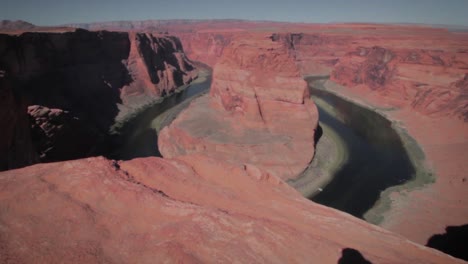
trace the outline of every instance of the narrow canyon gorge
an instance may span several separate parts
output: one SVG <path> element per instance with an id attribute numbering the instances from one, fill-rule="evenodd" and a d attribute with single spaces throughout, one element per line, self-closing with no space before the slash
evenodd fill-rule
<path id="1" fill-rule="evenodd" d="M 348 259 L 350 254 L 372 263 L 464 263 L 468 214 L 468 194 L 466 190 L 468 161 L 468 34 L 441 28 L 404 25 L 344 24 L 313 24 L 227 20 L 163 20 L 159 21 L 127 21 L 42 27 L 23 22 L 2 22 L 0 29 L 0 99 L 2 128 L 0 137 L 0 263 L 73 263 L 122 262 L 147 263 L 164 260 L 170 263 L 356 263 Z M 352 166 L 338 177 L 338 171 L 364 154 L 363 148 L 385 145 L 383 154 L 370 151 L 358 162 L 379 164 L 359 171 Z M 448 232 L 457 232 L 457 243 L 452 246 Z M 329 199 L 348 206 L 324 206 Z M 361 188 L 367 176 L 373 183 L 369 189 Z M 374 169 L 382 164 L 401 170 Z M 337 190 L 327 199 L 327 192 L 337 184 Z M 360 194 L 373 196 L 368 201 Z"/>

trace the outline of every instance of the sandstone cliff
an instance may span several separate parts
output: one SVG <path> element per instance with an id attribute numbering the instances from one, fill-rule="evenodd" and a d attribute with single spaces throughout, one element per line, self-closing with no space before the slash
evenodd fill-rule
<path id="1" fill-rule="evenodd" d="M 185 57 L 180 41 L 174 37 L 140 33 L 94 32 L 78 30 L 74 32 L 58 33 L 25 33 L 17 36 L 9 35 L 0 35 L 0 73 L 2 96 L 0 104 L 3 108 L 2 113 L 6 116 L 2 120 L 3 131 L 7 136 L 1 138 L 2 165 L 0 169 L 6 169 L 33 163 L 37 158 L 17 157 L 15 153 L 23 153 L 29 157 L 35 157 L 39 154 L 42 161 L 64 160 L 88 155 L 101 138 L 106 134 L 118 115 L 122 117 L 148 101 L 170 93 L 179 86 L 189 83 L 196 75 L 195 66 Z M 39 121 L 55 127 L 55 133 L 35 133 L 36 139 L 33 143 L 29 137 L 30 126 L 35 126 L 37 119 L 36 114 L 31 115 L 31 123 L 27 119 L 27 108 L 31 104 L 45 109 L 50 108 L 66 114 L 67 118 L 61 118 L 60 122 L 49 120 Z M 82 143 L 80 149 L 74 149 L 74 143 L 67 144 L 77 138 Z M 38 143 L 46 141 L 53 142 L 58 140 L 64 144 L 60 146 Z M 58 150 L 68 148 L 70 155 Z M 83 127 L 83 129 L 64 129 L 68 127 Z M 47 119 L 47 116 L 41 115 L 40 119 Z M 60 139 L 54 139 L 55 135 L 60 135 Z M 64 124 L 71 120 L 74 124 Z"/>
<path id="2" fill-rule="evenodd" d="M 274 41 L 268 36 L 255 35 L 248 38 L 240 38 L 234 41 L 224 50 L 222 59 L 215 65 L 210 95 L 196 100 L 169 126 L 160 133 L 158 145 L 164 157 L 174 157 L 182 154 L 203 152 L 207 155 L 218 157 L 243 164 L 253 164 L 270 173 L 283 179 L 295 177 L 306 168 L 314 155 L 314 134 L 318 121 L 318 114 L 315 104 L 310 100 L 307 86 L 286 46 L 282 42 Z"/>

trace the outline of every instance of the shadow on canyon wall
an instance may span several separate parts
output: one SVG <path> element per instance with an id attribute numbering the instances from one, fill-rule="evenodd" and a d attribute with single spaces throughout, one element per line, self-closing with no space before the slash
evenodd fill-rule
<path id="1" fill-rule="evenodd" d="M 338 264 L 371 264 L 373 263 L 364 258 L 362 254 L 357 250 L 350 248 L 346 248 L 342 250 L 342 255 L 340 259 L 338 260 Z"/>
<path id="2" fill-rule="evenodd" d="M 171 36 L 154 36 L 150 33 L 133 35 L 126 32 L 90 31 L 79 29 L 73 32 L 57 33 L 24 33 L 20 35 L 12 35 L 0 34 L 0 118 L 3 129 L 0 133 L 0 171 L 25 166 L 39 162 L 49 162 L 74 159 L 107 153 L 114 143 L 109 138 L 109 132 L 116 120 L 156 98 L 173 92 L 178 87 L 191 82 L 196 75 L 194 71 L 196 67 L 186 58 L 180 40 Z M 132 52 L 132 47 L 136 48 L 138 52 Z M 141 72 L 148 71 L 149 76 Z M 144 63 L 138 64 L 141 59 Z"/>
<path id="3" fill-rule="evenodd" d="M 2 96 L 1 101 L 12 121 L 2 125 L 7 138 L 2 138 L 1 150 L 6 156 L 1 165 L 0 170 L 19 167 L 40 161 L 46 162 L 79 158 L 91 154 L 112 125 L 119 111 L 117 104 L 122 103 L 120 96 L 120 88 L 131 83 L 133 78 L 122 61 L 128 57 L 130 49 L 130 41 L 127 33 L 103 32 L 92 32 L 78 30 L 61 34 L 41 33 L 25 33 L 18 36 L 0 35 L 0 62 L 2 73 Z M 21 157 L 13 153 L 21 151 L 28 157 Z M 19 137 L 16 133 L 23 133 Z"/>
<path id="4" fill-rule="evenodd" d="M 321 124 L 318 124 L 314 134 L 314 147 L 316 147 L 316 146 L 323 134 L 323 128 L 319 125 Z"/>
<path id="5" fill-rule="evenodd" d="M 439 250 L 454 257 L 462 259 L 468 262 L 468 224 L 460 226 L 450 226 L 446 227 L 446 233 L 433 235 L 427 242 L 426 246 Z"/>

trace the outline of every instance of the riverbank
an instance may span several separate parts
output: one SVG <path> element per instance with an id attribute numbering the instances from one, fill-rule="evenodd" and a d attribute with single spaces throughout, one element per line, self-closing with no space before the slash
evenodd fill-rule
<path id="1" fill-rule="evenodd" d="M 339 86 L 328 80 L 328 78 L 323 76 L 308 79 L 311 86 L 316 89 L 325 91 L 344 100 L 381 116 L 382 118 L 391 122 L 388 128 L 394 130 L 401 141 L 404 153 L 390 153 L 387 158 L 393 158 L 392 155 L 407 155 L 407 158 L 410 162 L 411 170 L 402 171 L 399 173 L 408 173 L 408 176 L 401 179 L 401 184 L 397 182 L 392 186 L 387 186 L 379 192 L 378 197 L 370 209 L 365 212 L 362 216 L 366 221 L 376 224 L 380 224 L 384 222 L 386 212 L 390 210 L 392 205 L 390 194 L 394 192 L 405 192 L 424 187 L 426 185 L 434 182 L 433 174 L 425 163 L 425 158 L 424 153 L 416 142 L 405 130 L 400 124 L 392 121 L 389 117 L 387 113 L 395 110 L 394 108 L 369 105 L 342 95 L 333 89 Z M 362 130 L 374 129 L 375 124 L 369 120 L 364 120 L 364 127 L 360 129 L 362 134 L 372 135 L 372 132 Z M 367 141 L 374 141 L 374 143 L 381 141 L 386 141 L 385 137 L 381 138 L 377 137 Z M 337 116 L 341 113 L 333 113 L 334 109 L 329 109 L 327 111 Z M 404 164 L 394 164 L 394 166 L 409 166 Z M 378 150 L 378 154 L 382 154 L 379 152 L 386 149 L 385 148 Z M 362 120 L 368 118 L 367 116 L 362 116 Z M 351 153 L 348 155 L 358 155 L 358 153 Z M 382 176 L 377 174 L 376 176 Z"/>
<path id="2" fill-rule="evenodd" d="M 334 175 L 347 161 L 349 157 L 349 151 L 345 143 L 331 127 L 322 122 L 318 122 L 323 132 L 316 145 L 314 158 L 307 168 L 296 178 L 288 180 L 287 183 L 302 194 L 305 197 L 312 197 L 321 192 L 332 179 Z M 314 98 L 314 101 L 317 106 L 326 111 L 330 109 L 329 105 L 324 101 L 318 98 Z"/>
<path id="3" fill-rule="evenodd" d="M 416 242 L 424 244 L 435 234 L 444 234 L 446 226 L 460 226 L 466 224 L 468 213 L 468 196 L 466 192 L 466 171 L 468 171 L 468 125 L 462 120 L 449 116 L 429 117 L 415 111 L 409 107 L 395 107 L 396 102 L 390 102 L 384 97 L 374 92 L 365 92 L 355 88 L 345 87 L 323 78 L 315 82 L 323 89 L 344 99 L 376 112 L 392 121 L 392 126 L 400 136 L 410 159 L 415 169 L 415 176 L 409 181 L 404 184 L 392 187 L 384 191 L 372 210 L 365 214 L 365 219 L 395 232 L 399 233 Z"/>
<path id="4" fill-rule="evenodd" d="M 119 114 L 115 119 L 114 125 L 110 127 L 109 132 L 112 136 L 120 133 L 132 122 L 143 113 L 154 106 L 162 103 L 167 99 L 182 93 L 188 88 L 195 85 L 203 83 L 207 81 L 211 74 L 211 69 L 202 66 L 199 71 L 196 79 L 189 84 L 181 86 L 175 89 L 173 93 L 160 97 L 150 97 L 143 95 L 139 98 L 135 97 L 131 103 L 132 107 L 121 105 L 118 106 L 119 110 Z"/>
<path id="5" fill-rule="evenodd" d="M 383 194 L 385 190 L 400 186 L 411 181 L 416 175 L 420 175 L 422 170 L 415 165 L 421 156 L 408 155 L 411 138 L 407 136 L 403 139 L 402 134 L 395 130 L 394 124 L 373 109 L 359 105 L 327 91 L 322 85 L 328 77 L 307 78 L 311 91 L 312 97 L 319 109 L 320 117 L 320 123 L 324 130 L 323 137 L 317 142 L 317 149 L 314 159 L 307 169 L 296 180 L 287 182 L 305 196 L 314 201 L 354 215 L 376 224 L 380 223 L 383 219 L 383 213 L 388 209 L 388 205 Z M 416 143 L 413 148 L 419 150 Z"/>

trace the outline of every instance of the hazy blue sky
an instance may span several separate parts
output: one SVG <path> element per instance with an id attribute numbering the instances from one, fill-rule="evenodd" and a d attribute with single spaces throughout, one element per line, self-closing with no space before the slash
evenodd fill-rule
<path id="1" fill-rule="evenodd" d="M 233 18 L 257 20 L 268 20 L 302 22 L 390 22 L 401 22 L 468 25 L 468 0 L 269 0 L 168 0 L 163 1 L 157 0 L 60 0 L 0 0 L 0 19 L 22 19 L 40 25 L 53 25 L 67 23 L 121 20 L 167 19 L 180 18 L 202 19 L 219 18 Z"/>

